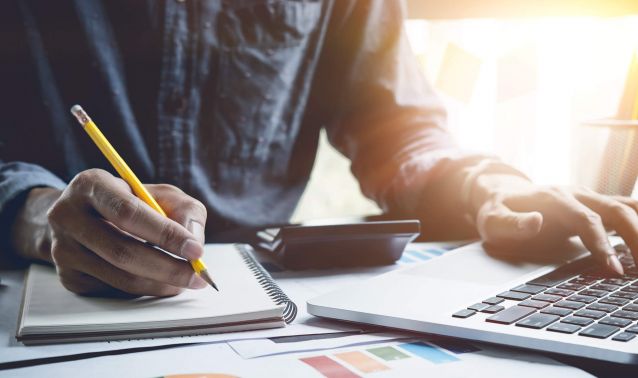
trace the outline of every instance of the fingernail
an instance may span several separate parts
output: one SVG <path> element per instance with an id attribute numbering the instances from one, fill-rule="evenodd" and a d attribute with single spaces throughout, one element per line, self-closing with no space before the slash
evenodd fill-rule
<path id="1" fill-rule="evenodd" d="M 197 274 L 193 274 L 193 275 L 189 284 L 189 288 L 192 289 L 200 289 L 204 288 L 208 285 L 205 280 L 204 280 Z"/>
<path id="2" fill-rule="evenodd" d="M 203 252 L 203 247 L 201 243 L 192 239 L 188 239 L 183 245 L 181 251 L 181 256 L 189 260 L 194 260 L 198 259 L 202 256 Z"/>
<path id="3" fill-rule="evenodd" d="M 618 258 L 615 254 L 609 254 L 607 258 L 607 265 L 615 272 L 620 275 L 624 275 L 624 270 Z"/>
<path id="4" fill-rule="evenodd" d="M 202 242 L 203 244 L 205 240 L 205 234 L 203 225 L 197 221 L 191 220 L 189 223 L 189 230 L 197 240 Z"/>

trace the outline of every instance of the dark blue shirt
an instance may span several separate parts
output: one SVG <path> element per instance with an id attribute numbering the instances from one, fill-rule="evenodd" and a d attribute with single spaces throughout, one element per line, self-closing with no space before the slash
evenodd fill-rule
<path id="1" fill-rule="evenodd" d="M 462 157 L 443 127 L 445 113 L 422 76 L 409 50 L 403 29 L 404 4 L 393 0 L 259 0 L 163 1 L 93 0 L 21 1 L 3 1 L 0 22 L 0 210 L 5 211 L 13 198 L 36 186 L 62 187 L 80 171 L 96 167 L 114 171 L 68 112 L 75 102 L 83 106 L 139 177 L 146 183 L 171 183 L 208 206 L 208 233 L 248 226 L 287 222 L 305 188 L 315 157 L 320 129 L 326 127 L 331 142 L 352 161 L 352 169 L 364 192 L 387 210 L 412 213 L 427 182 Z"/>

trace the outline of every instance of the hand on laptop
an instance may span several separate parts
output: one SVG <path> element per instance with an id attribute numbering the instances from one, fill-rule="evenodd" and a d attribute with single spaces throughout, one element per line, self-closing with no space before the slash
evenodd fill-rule
<path id="1" fill-rule="evenodd" d="M 79 294 L 94 295 L 120 294 L 165 296 L 178 294 L 185 288 L 199 289 L 207 286 L 206 282 L 196 275 L 188 262 L 173 257 L 138 239 L 142 239 L 176 255 L 189 259 L 197 259 L 203 254 L 204 228 L 206 220 L 206 209 L 201 203 L 171 185 L 145 185 L 166 212 L 169 218 L 164 217 L 133 195 L 129 186 L 122 180 L 103 170 L 93 169 L 78 174 L 62 192 L 54 189 L 32 189 L 14 227 L 13 240 L 16 249 L 29 257 L 52 261 L 55 265 L 61 281 L 66 288 Z"/>
<path id="2" fill-rule="evenodd" d="M 509 247 L 521 246 L 533 242 L 548 242 L 563 240 L 577 234 L 594 256 L 612 272 L 623 275 L 623 268 L 608 240 L 606 228 L 615 230 L 625 241 L 638 262 L 638 201 L 625 197 L 602 195 L 587 189 L 568 189 L 535 185 L 522 177 L 500 174 L 487 174 L 478 178 L 471 198 L 476 211 L 476 224 L 480 235 L 486 242 L 496 246 Z"/>

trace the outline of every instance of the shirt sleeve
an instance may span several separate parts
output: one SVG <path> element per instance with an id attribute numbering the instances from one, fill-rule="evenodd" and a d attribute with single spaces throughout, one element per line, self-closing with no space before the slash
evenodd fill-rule
<path id="1" fill-rule="evenodd" d="M 321 60 L 319 85 L 322 98 L 328 99 L 322 111 L 333 116 L 325 123 L 330 142 L 352 161 L 351 170 L 360 183 L 363 194 L 375 200 L 386 212 L 413 215 L 423 198 L 424 189 L 441 175 L 481 160 L 484 156 L 465 152 L 459 149 L 445 126 L 446 114 L 442 104 L 424 78 L 410 49 L 403 27 L 405 8 L 401 1 L 335 1 L 333 14 L 326 38 L 325 52 Z"/>

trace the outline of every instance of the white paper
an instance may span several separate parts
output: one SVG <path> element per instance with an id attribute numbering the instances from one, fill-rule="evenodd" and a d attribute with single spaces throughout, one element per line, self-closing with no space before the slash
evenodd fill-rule
<path id="1" fill-rule="evenodd" d="M 297 342 L 278 343 L 270 339 L 245 340 L 233 341 L 228 342 L 232 349 L 245 359 L 269 356 L 294 352 L 303 352 L 316 351 L 348 346 L 363 345 L 404 338 L 414 337 L 407 334 L 395 333 L 370 333 L 323 339 L 312 340 Z"/>
<path id="2" fill-rule="evenodd" d="M 2 272 L 4 289 L 0 293 L 0 344 L 0 364 L 10 362 L 96 352 L 104 352 L 138 348 L 195 343 L 216 343 L 233 340 L 257 339 L 284 336 L 334 333 L 346 331 L 363 330 L 360 326 L 349 323 L 336 322 L 315 317 L 307 313 L 305 304 L 308 299 L 320 294 L 331 291 L 338 287 L 391 270 L 403 268 L 417 261 L 414 251 L 423 251 L 423 259 L 427 256 L 434 258 L 443 251 L 460 244 L 461 242 L 444 243 L 413 243 L 406 249 L 413 252 L 407 254 L 399 263 L 387 266 L 343 270 L 305 271 L 286 271 L 272 274 L 275 280 L 286 294 L 297 304 L 299 312 L 295 321 L 284 328 L 275 329 L 196 336 L 124 341 L 98 342 L 37 346 L 25 346 L 15 340 L 17 316 L 21 298 L 23 272 Z M 427 250 L 439 251 L 434 253 Z"/>
<path id="3" fill-rule="evenodd" d="M 349 351 L 361 351 L 372 346 L 339 348 L 328 351 L 290 354 L 244 360 L 226 344 L 214 344 L 183 347 L 115 356 L 111 356 L 4 371 L 0 371 L 0 377 L 28 377 L 45 376 L 50 378 L 76 376 L 89 373 L 92 378 L 167 376 L 177 374 L 225 374 L 237 377 L 324 377 L 317 371 L 299 358 L 323 356 L 335 361 L 360 376 L 367 376 L 339 359 L 334 354 Z M 374 358 L 386 366 L 388 370 L 369 373 L 375 377 L 457 377 L 461 378 L 484 377 L 498 378 L 502 377 L 531 378 L 547 377 L 578 378 L 592 376 L 579 369 L 562 364 L 537 354 L 508 351 L 507 349 L 480 345 L 481 351 L 475 353 L 455 354 L 457 361 L 437 364 L 412 356 L 408 358 L 389 362 Z M 373 347 L 396 346 L 396 342 L 383 342 Z"/>

